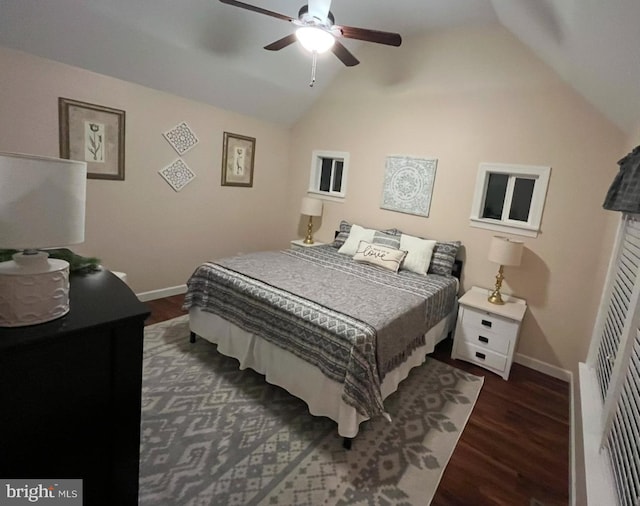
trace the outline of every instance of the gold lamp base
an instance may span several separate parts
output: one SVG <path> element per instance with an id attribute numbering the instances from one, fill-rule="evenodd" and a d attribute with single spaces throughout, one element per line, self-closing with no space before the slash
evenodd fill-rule
<path id="1" fill-rule="evenodd" d="M 488 297 L 488 301 L 493 304 L 500 305 L 504 304 L 500 291 L 503 279 L 504 279 L 503 272 L 503 267 L 501 264 L 498 273 L 496 276 L 496 281 L 494 289 Z"/>
<path id="2" fill-rule="evenodd" d="M 313 244 L 314 242 L 312 235 L 312 218 L 310 215 L 307 227 L 307 234 L 303 242 L 305 244 Z"/>
<path id="3" fill-rule="evenodd" d="M 501 293 L 497 290 L 492 291 L 492 292 L 488 298 L 488 301 L 493 304 L 499 305 L 503 305 L 504 303 L 503 299 L 502 301 Z"/>

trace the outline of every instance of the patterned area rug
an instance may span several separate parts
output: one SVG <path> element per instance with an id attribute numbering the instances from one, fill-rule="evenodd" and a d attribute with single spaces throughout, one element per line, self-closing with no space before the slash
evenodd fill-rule
<path id="1" fill-rule="evenodd" d="M 393 420 L 391 424 L 381 417 L 362 424 L 351 451 L 344 450 L 335 423 L 328 419 L 310 415 L 305 404 L 282 389 L 265 382 L 264 377 L 250 370 L 239 371 L 237 360 L 220 355 L 214 345 L 202 339 L 189 343 L 188 316 L 146 327 L 142 405 L 142 424 L 139 505 L 193 506 L 272 505 L 278 506 L 331 505 L 403 506 L 429 504 L 479 394 L 483 380 L 430 358 L 413 372 L 384 403 Z"/>

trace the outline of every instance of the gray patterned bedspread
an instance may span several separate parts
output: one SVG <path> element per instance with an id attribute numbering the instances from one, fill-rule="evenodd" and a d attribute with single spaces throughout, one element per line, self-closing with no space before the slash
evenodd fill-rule
<path id="1" fill-rule="evenodd" d="M 216 314 L 315 365 L 329 378 L 344 385 L 342 399 L 368 417 L 384 413 L 380 385 L 386 373 L 405 360 L 415 348 L 425 343 L 424 334 L 454 308 L 458 284 L 454 277 L 433 275 L 422 276 L 406 271 L 395 273 L 381 268 L 359 263 L 329 245 L 310 248 L 248 254 L 205 263 L 198 267 L 188 281 L 185 308 L 197 307 Z"/>

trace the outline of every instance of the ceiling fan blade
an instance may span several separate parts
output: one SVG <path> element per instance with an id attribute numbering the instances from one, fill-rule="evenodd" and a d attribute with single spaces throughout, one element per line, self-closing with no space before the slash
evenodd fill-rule
<path id="1" fill-rule="evenodd" d="M 291 22 L 293 21 L 293 18 L 276 12 L 271 11 L 255 6 L 248 4 L 235 0 L 220 0 L 220 2 L 226 4 L 234 6 L 262 14 L 277 18 L 283 20 Z"/>
<path id="2" fill-rule="evenodd" d="M 350 67 L 360 64 L 359 60 L 350 52 L 346 48 L 346 47 L 336 40 L 333 45 L 331 50 L 341 61 L 345 65 Z"/>
<path id="3" fill-rule="evenodd" d="M 294 33 L 284 37 L 264 47 L 264 49 L 275 51 L 282 49 L 288 46 L 296 41 L 296 37 Z"/>
<path id="4" fill-rule="evenodd" d="M 308 0 L 308 11 L 311 16 L 318 19 L 321 23 L 325 23 L 328 17 L 329 12 L 330 8 L 331 0 Z"/>
<path id="5" fill-rule="evenodd" d="M 347 26 L 337 26 L 333 26 L 341 31 L 343 37 L 371 42 L 388 45 L 399 47 L 402 44 L 402 37 L 397 33 L 387 32 L 383 31 L 359 28 Z"/>

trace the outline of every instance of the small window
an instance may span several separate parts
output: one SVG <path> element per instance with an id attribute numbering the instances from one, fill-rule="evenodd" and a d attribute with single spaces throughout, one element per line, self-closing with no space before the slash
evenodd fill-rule
<path id="1" fill-rule="evenodd" d="M 334 197 L 340 199 L 344 199 L 346 195 L 346 182 L 349 154 L 345 152 L 313 151 L 312 158 L 309 192 L 328 197 Z"/>
<path id="2" fill-rule="evenodd" d="M 479 166 L 471 218 L 472 226 L 521 235 L 536 237 L 540 230 L 540 226 L 551 167 L 530 166 L 484 163 Z"/>

